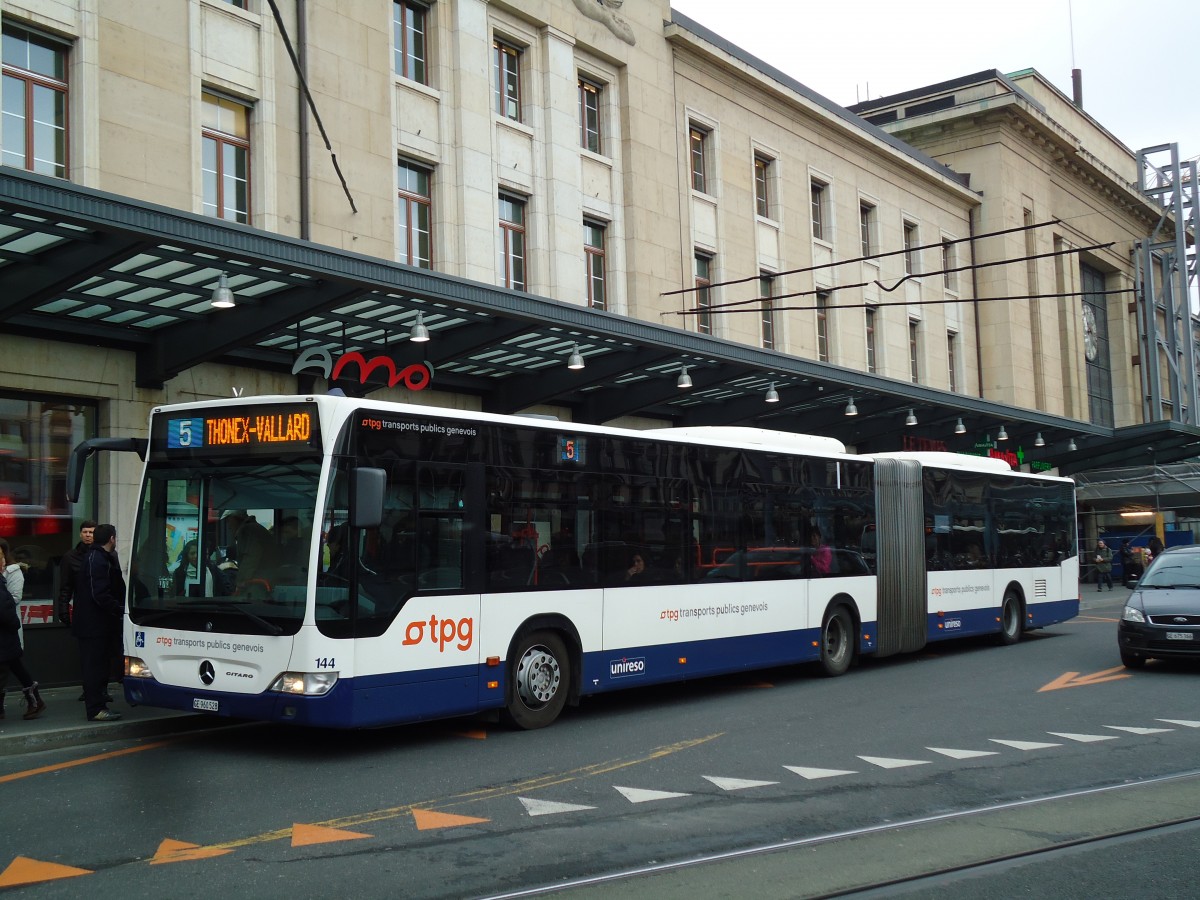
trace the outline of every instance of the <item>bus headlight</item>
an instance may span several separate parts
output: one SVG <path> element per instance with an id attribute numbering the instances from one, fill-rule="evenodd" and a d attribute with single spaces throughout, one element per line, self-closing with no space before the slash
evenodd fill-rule
<path id="1" fill-rule="evenodd" d="M 149 678 L 153 677 L 150 668 L 141 658 L 129 656 L 125 656 L 125 676 L 136 678 Z"/>
<path id="2" fill-rule="evenodd" d="M 283 672 L 273 682 L 268 690 L 297 695 L 320 696 L 329 692 L 335 685 L 338 679 L 338 672 L 304 673 L 300 672 Z"/>

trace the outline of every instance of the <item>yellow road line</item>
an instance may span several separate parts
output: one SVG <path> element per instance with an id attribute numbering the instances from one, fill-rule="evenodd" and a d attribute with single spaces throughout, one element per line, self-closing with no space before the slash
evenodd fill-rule
<path id="1" fill-rule="evenodd" d="M 98 762 L 113 758 L 158 748 L 167 745 L 173 741 L 160 741 L 120 750 L 112 751 L 54 765 L 46 766 L 0 776 L 0 784 L 25 778 Z"/>

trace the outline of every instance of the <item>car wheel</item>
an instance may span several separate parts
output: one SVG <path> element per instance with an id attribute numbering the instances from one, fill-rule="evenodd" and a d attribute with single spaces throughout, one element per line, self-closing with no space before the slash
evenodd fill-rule
<path id="1" fill-rule="evenodd" d="M 548 726 L 555 720 L 565 706 L 570 684 L 570 661 L 565 644 L 557 634 L 547 631 L 529 633 L 518 642 L 511 666 L 509 692 L 506 710 L 509 719 L 519 728 L 530 730 Z"/>

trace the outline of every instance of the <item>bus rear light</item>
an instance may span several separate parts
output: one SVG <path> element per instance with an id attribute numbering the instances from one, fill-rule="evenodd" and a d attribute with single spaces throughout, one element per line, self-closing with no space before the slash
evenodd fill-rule
<path id="1" fill-rule="evenodd" d="M 138 657 L 126 656 L 124 669 L 126 677 L 141 678 L 152 678 L 152 673 L 145 661 Z"/>
<path id="2" fill-rule="evenodd" d="M 303 673 L 299 672 L 283 672 L 272 683 L 269 690 L 288 694 L 311 696 L 320 696 L 330 692 L 338 680 L 338 672 Z"/>
<path id="3" fill-rule="evenodd" d="M 490 656 L 486 658 L 486 665 L 490 667 L 496 667 L 500 665 L 500 656 Z"/>

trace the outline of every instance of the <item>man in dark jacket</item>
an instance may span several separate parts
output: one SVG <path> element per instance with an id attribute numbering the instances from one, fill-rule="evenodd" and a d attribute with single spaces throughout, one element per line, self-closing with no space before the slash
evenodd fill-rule
<path id="1" fill-rule="evenodd" d="M 106 690 L 113 645 L 121 640 L 126 588 L 115 549 L 116 537 L 115 527 L 109 523 L 95 527 L 93 543 L 87 548 L 75 584 L 72 630 L 80 645 L 82 675 L 87 719 L 94 721 L 113 721 L 121 718 L 121 714 L 107 709 Z"/>
<path id="2" fill-rule="evenodd" d="M 74 593 L 76 580 L 86 552 L 93 542 L 95 528 L 97 523 L 91 520 L 85 520 L 81 525 L 79 534 L 80 540 L 78 544 L 64 555 L 60 563 L 60 576 L 56 607 L 56 618 L 59 623 L 69 625 L 71 621 L 71 603 Z"/>

